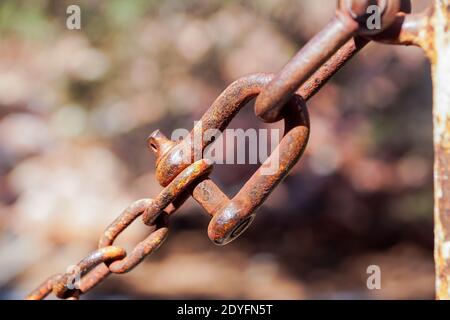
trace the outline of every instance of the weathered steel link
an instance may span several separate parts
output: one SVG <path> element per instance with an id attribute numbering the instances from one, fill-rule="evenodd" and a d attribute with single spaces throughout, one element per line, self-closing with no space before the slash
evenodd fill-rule
<path id="1" fill-rule="evenodd" d="M 27 295 L 25 299 L 30 300 L 39 300 L 43 299 L 49 295 L 52 291 L 53 290 L 53 286 L 58 282 L 63 275 L 64 274 L 57 274 L 53 275 L 48 278 L 29 294 Z"/>
<path id="2" fill-rule="evenodd" d="M 101 263 L 105 263 L 113 261 L 124 258 L 126 256 L 126 252 L 123 248 L 112 246 L 101 248 L 91 253 L 79 262 L 75 267 L 73 272 L 68 272 L 63 275 L 53 286 L 53 291 L 57 297 L 62 298 L 76 297 L 82 292 L 77 288 L 70 289 L 68 286 L 70 282 L 73 286 L 76 284 L 71 282 L 78 276 L 80 277 L 80 282 L 84 275 Z"/>
<path id="3" fill-rule="evenodd" d="M 164 189 L 153 199 L 141 199 L 130 205 L 106 228 L 99 241 L 97 250 L 91 253 L 75 266 L 78 274 L 71 272 L 51 276 L 25 298 L 30 299 L 43 299 L 53 291 L 58 298 L 75 299 L 93 288 L 110 274 L 128 272 L 159 247 L 168 236 L 168 219 L 191 195 L 211 217 L 208 229 L 208 236 L 216 244 L 223 245 L 237 238 L 251 224 L 257 210 L 300 158 L 307 144 L 310 132 L 309 119 L 306 103 L 337 71 L 371 40 L 397 44 L 418 44 L 421 40 L 419 32 L 426 15 L 411 15 L 410 0 L 339 0 L 335 17 L 289 61 L 277 75 L 261 73 L 245 76 L 230 84 L 217 98 L 188 135 L 179 142 L 169 140 L 158 130 L 152 133 L 147 140 L 148 146 L 156 155 L 156 179 Z M 245 104 L 255 97 L 255 115 L 267 122 L 284 120 L 284 136 L 273 152 L 233 198 L 229 198 L 209 177 L 214 166 L 202 156 L 204 149 L 214 141 L 205 134 L 210 130 L 224 130 Z M 115 239 L 140 216 L 149 229 L 149 235 L 134 247 L 128 256 L 122 247 L 114 246 Z M 374 32 L 366 29 L 367 7 L 373 4 L 380 5 L 382 13 L 382 28 Z M 272 172 L 263 174 L 263 169 L 270 167 L 276 160 L 277 164 Z M 74 276 L 79 276 L 79 283 L 72 287 Z"/>
<path id="4" fill-rule="evenodd" d="M 98 265 L 84 276 L 81 280 L 79 289 L 80 293 L 85 293 L 93 288 L 111 273 L 124 273 L 129 271 L 133 268 L 147 256 L 157 249 L 163 243 L 167 236 L 168 232 L 168 211 L 164 210 L 162 214 L 152 227 L 149 234 L 146 239 L 136 245 L 130 254 L 121 259 L 117 259 L 111 263 L 102 263 Z M 123 211 L 122 214 L 107 227 L 99 241 L 99 249 L 113 245 L 114 240 L 124 230 L 138 217 L 143 214 L 148 205 L 154 200 L 151 199 L 142 199 L 135 202 Z"/>
<path id="5" fill-rule="evenodd" d="M 379 33 L 388 27 L 395 19 L 396 15 L 402 7 L 401 0 L 380 0 L 376 1 L 366 0 L 343 0 L 338 3 L 338 9 L 333 19 L 296 54 L 282 69 L 260 94 L 256 100 L 255 105 L 255 109 L 258 116 L 263 120 L 267 122 L 275 122 L 280 120 L 280 114 L 282 109 L 285 104 L 305 81 L 339 50 L 345 43 L 358 34 L 363 35 L 367 34 L 365 26 L 365 16 L 366 8 L 372 4 L 377 4 L 384 8 L 382 15 L 382 24 L 381 29 L 375 29 L 371 34 Z M 338 65 L 333 69 L 339 69 Z M 347 58 L 352 57 L 349 54 Z M 326 81 L 327 77 L 322 80 Z"/>
<path id="6" fill-rule="evenodd" d="M 61 274 L 57 274 L 52 276 L 45 281 L 36 289 L 25 298 L 29 300 L 39 300 L 44 298 L 53 291 L 57 297 L 66 299 L 69 298 L 77 298 L 81 292 L 80 288 L 75 288 L 75 285 L 74 280 L 78 278 L 82 281 L 84 275 L 85 275 L 101 263 L 110 262 L 123 258 L 126 254 L 125 250 L 119 247 L 111 246 L 101 248 L 91 253 L 80 261 L 77 265 L 72 268 L 72 271 Z M 69 284 L 74 286 L 74 288 L 69 288 Z"/>
<path id="7" fill-rule="evenodd" d="M 159 248 L 166 238 L 168 233 L 168 217 L 166 213 L 159 215 L 154 224 L 154 229 L 146 239 L 135 246 L 131 253 L 123 259 L 115 261 L 109 265 L 109 270 L 113 273 L 125 273 L 131 270 L 145 258 L 145 257 Z"/>
<path id="8" fill-rule="evenodd" d="M 347 42 L 327 61 L 300 87 L 295 93 L 301 96 L 304 101 L 306 102 L 317 93 L 328 80 L 337 72 L 356 54 L 369 43 L 368 39 L 358 36 L 352 38 Z M 258 114 L 258 111 L 255 106 L 255 113 Z"/>
<path id="9" fill-rule="evenodd" d="M 284 105 L 303 83 L 343 45 L 355 35 L 359 26 L 357 22 L 348 15 L 339 13 L 326 25 L 324 29 L 308 42 L 282 69 L 260 94 L 256 100 L 255 105 L 255 109 L 258 116 L 263 120 L 269 122 L 275 122 L 280 120 L 280 114 Z"/>
<path id="10" fill-rule="evenodd" d="M 168 235 L 168 218 L 186 199 L 191 184 L 198 179 L 206 178 L 212 169 L 212 164 L 203 159 L 189 166 L 166 187 L 160 193 L 155 199 L 142 199 L 135 202 L 123 211 L 121 215 L 117 218 L 107 227 L 99 241 L 99 249 L 90 254 L 78 263 L 75 270 L 79 270 L 79 288 L 68 288 L 69 283 L 73 285 L 70 280 L 77 276 L 71 273 L 53 275 L 25 298 L 31 300 L 44 299 L 52 290 L 58 298 L 77 298 L 81 294 L 85 293 L 94 287 L 111 273 L 125 273 L 131 270 L 148 255 L 158 249 Z M 152 213 L 145 221 L 152 228 L 150 233 L 145 240 L 137 244 L 128 256 L 124 249 L 112 245 L 117 236 L 123 231 L 138 217 L 148 210 Z"/>
<path id="11" fill-rule="evenodd" d="M 189 186 L 191 185 L 200 178 L 209 174 L 212 169 L 212 165 L 208 160 L 202 159 L 190 165 L 186 168 L 171 181 L 161 192 L 150 204 L 147 208 L 143 216 L 144 223 L 148 225 L 152 225 L 154 221 L 163 210 L 184 192 L 188 190 Z"/>

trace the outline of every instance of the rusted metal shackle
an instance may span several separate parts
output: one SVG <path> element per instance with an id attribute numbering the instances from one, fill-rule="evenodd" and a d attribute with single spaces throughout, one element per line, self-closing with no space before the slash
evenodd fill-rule
<path id="1" fill-rule="evenodd" d="M 308 141 L 310 132 L 309 123 L 309 118 L 306 105 L 302 99 L 298 96 L 294 96 L 285 107 L 285 111 L 283 114 L 285 126 L 285 131 L 284 136 L 277 147 L 261 166 L 243 186 L 233 199 L 226 201 L 220 206 L 215 208 L 213 215 L 208 227 L 208 236 L 215 244 L 224 245 L 234 240 L 238 237 L 246 230 L 253 220 L 257 210 L 280 182 L 283 180 L 302 155 Z M 194 191 L 194 197 L 201 205 L 205 202 L 202 193 L 201 195 L 198 187 Z M 273 167 L 276 162 L 273 172 L 265 173 L 263 168 Z M 206 199 L 214 198 L 209 193 Z M 215 190 L 213 187 L 209 190 Z"/>
<path id="2" fill-rule="evenodd" d="M 203 134 L 209 130 L 218 130 L 223 131 L 243 106 L 250 100 L 258 95 L 265 86 L 273 80 L 274 74 L 258 73 L 242 77 L 229 85 L 213 103 L 190 133 L 179 142 L 172 141 L 168 139 L 158 130 L 154 131 L 148 138 L 148 143 L 151 150 L 155 153 L 156 159 L 156 177 L 159 183 L 164 187 L 168 185 L 178 174 L 194 162 L 196 157 L 202 158 L 200 153 L 213 141 L 203 139 Z M 202 137 L 197 141 L 193 141 L 196 136 Z"/>
<path id="3" fill-rule="evenodd" d="M 299 159 L 305 147 L 309 137 L 309 119 L 305 104 L 299 96 L 295 96 L 287 103 L 283 113 L 285 121 L 285 134 L 279 145 L 272 154 L 247 182 L 231 201 L 212 180 L 206 179 L 192 187 L 191 193 L 193 197 L 212 217 L 208 230 L 208 235 L 215 244 L 226 244 L 239 236 L 249 225 L 253 218 L 255 212 L 280 181 L 284 178 L 291 168 Z M 273 75 L 260 73 L 243 77 L 229 85 L 206 112 L 188 136 L 178 143 L 171 141 L 162 135 L 159 131 L 155 131 L 149 138 L 149 144 L 157 156 L 156 165 L 156 176 L 161 185 L 165 186 L 173 183 L 184 169 L 192 163 L 196 157 L 202 157 L 202 152 L 212 141 L 202 137 L 209 130 L 218 130 L 223 131 L 239 111 L 248 101 L 257 96 L 266 85 L 273 79 Z M 276 162 L 277 160 L 278 165 L 271 174 L 265 174 L 263 169 Z M 200 137 L 199 141 L 195 141 L 194 137 Z"/>

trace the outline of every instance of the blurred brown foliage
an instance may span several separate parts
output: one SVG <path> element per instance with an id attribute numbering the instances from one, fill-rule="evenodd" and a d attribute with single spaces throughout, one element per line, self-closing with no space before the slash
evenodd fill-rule
<path id="1" fill-rule="evenodd" d="M 157 128 L 168 134 L 176 128 L 190 128 L 228 84 L 242 75 L 255 72 L 277 72 L 306 41 L 323 27 L 334 12 L 334 2 L 281 0 L 241 1 L 221 0 L 159 1 L 91 0 L 79 1 L 41 0 L 31 1 L 3 0 L 0 4 L 0 298 L 20 298 L 50 274 L 62 271 L 94 249 L 102 230 L 133 200 L 155 196 L 160 189 L 154 178 L 154 159 L 146 147 L 146 136 Z M 86 297 L 97 298 L 432 298 L 434 289 L 432 217 L 432 171 L 431 84 L 428 65 L 420 49 L 371 44 L 341 71 L 309 104 L 312 134 L 304 157 L 261 209 L 256 220 L 244 236 L 226 247 L 216 247 L 206 237 L 207 218 L 193 201 L 189 201 L 172 219 L 169 239 L 157 252 L 129 274 L 112 276 Z M 253 171 L 255 166 L 217 165 L 212 176 L 231 197 Z M 136 223 L 116 241 L 129 249 L 146 235 L 146 226 Z M 82 10 L 82 29 L 78 31 L 65 29 L 66 6 L 78 3 Z M 265 127 L 252 113 L 252 107 L 246 107 L 231 124 L 236 128 Z M 372 264 L 380 265 L 382 272 L 382 289 L 370 291 L 366 286 L 366 268 Z M 428 1 L 412 1 L 415 8 L 422 8 Z"/>

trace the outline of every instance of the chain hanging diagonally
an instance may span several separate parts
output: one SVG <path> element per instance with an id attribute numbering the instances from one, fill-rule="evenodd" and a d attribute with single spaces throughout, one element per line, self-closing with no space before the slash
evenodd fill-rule
<path id="1" fill-rule="evenodd" d="M 305 102 L 310 98 L 352 57 L 371 40 L 400 44 L 416 44 L 420 42 L 419 32 L 426 15 L 410 15 L 410 0 L 381 0 L 377 1 L 341 0 L 335 18 L 292 59 L 278 75 L 257 74 L 244 77 L 231 84 L 215 101 L 192 132 L 179 143 L 167 139 L 158 130 L 149 137 L 149 147 L 157 154 L 156 169 L 157 179 L 164 188 L 156 198 L 138 200 L 126 209 L 104 232 L 99 242 L 99 248 L 80 261 L 76 266 L 77 274 L 69 272 L 52 276 L 26 297 L 29 299 L 44 299 L 52 290 L 58 298 L 75 299 L 92 288 L 112 273 L 123 273 L 129 271 L 160 246 L 167 236 L 168 228 L 168 217 L 174 213 L 190 195 L 201 205 L 212 218 L 208 230 L 209 237 L 217 244 L 225 244 L 237 238 L 250 224 L 258 208 L 299 159 L 306 145 L 309 135 L 309 121 Z M 179 161 L 186 154 L 195 155 L 193 136 L 197 133 L 203 134 L 208 129 L 224 130 L 235 115 L 250 99 L 256 97 L 255 112 L 259 117 L 268 122 L 285 119 L 285 135 L 274 152 L 280 156 L 279 169 L 272 175 L 263 175 L 259 169 L 231 201 L 208 176 L 213 167 L 205 158 L 195 162 L 193 157 L 186 162 Z M 115 238 L 141 214 L 144 222 L 152 228 L 149 236 L 137 245 L 128 257 L 124 249 L 113 245 Z M 363 27 L 365 7 L 373 3 L 381 5 L 383 15 L 383 31 L 375 35 Z M 77 288 L 69 285 L 75 275 L 80 279 Z M 202 139 L 200 150 L 204 149 L 212 141 Z M 275 155 L 273 153 L 262 166 L 269 164 Z"/>
<path id="2" fill-rule="evenodd" d="M 424 15 L 411 15 L 411 5 L 410 0 L 339 0 L 336 13 L 327 25 L 304 46 L 297 53 L 282 69 L 256 99 L 255 106 L 255 112 L 264 122 L 274 122 L 279 120 L 283 106 L 303 84 L 307 84 L 298 93 L 306 100 L 314 94 L 342 65 L 367 44 L 370 39 L 395 44 L 417 44 L 413 42 L 418 37 L 420 22 Z M 375 4 L 380 10 L 381 28 L 371 30 L 367 28 L 368 8 Z M 323 81 L 317 81 L 320 85 L 314 83 L 311 79 L 327 79 Z"/>
<path id="3" fill-rule="evenodd" d="M 145 257 L 155 251 L 167 237 L 168 229 L 168 217 L 176 211 L 184 202 L 187 198 L 183 195 L 192 183 L 211 173 L 212 166 L 207 160 L 199 160 L 182 171 L 168 186 L 163 189 L 155 199 L 144 199 L 136 201 L 127 208 L 107 227 L 99 241 L 99 248 L 80 261 L 76 266 L 66 273 L 53 275 L 45 281 L 25 298 L 29 300 L 39 300 L 44 298 L 53 291 L 58 298 L 75 299 L 81 294 L 86 293 L 107 277 L 111 273 L 124 273 L 129 271 L 142 261 Z M 148 208 L 158 209 L 159 215 L 151 225 L 151 231 L 147 238 L 135 246 L 130 255 L 127 255 L 124 249 L 112 245 L 117 236 Z M 77 286 L 73 286 L 73 279 L 79 278 Z"/>
<path id="4" fill-rule="evenodd" d="M 185 139 L 178 143 L 162 138 L 158 131 L 155 137 L 163 140 L 164 152 L 159 152 L 158 157 L 156 175 L 161 185 L 165 185 L 189 164 L 180 156 L 189 153 L 195 155 L 193 138 L 199 130 L 201 134 L 210 129 L 223 130 L 246 101 L 256 96 L 255 111 L 256 115 L 266 122 L 273 122 L 285 118 L 285 135 L 276 151 L 281 155 L 279 169 L 273 175 L 265 176 L 258 170 L 247 182 L 232 200 L 228 199 L 211 180 L 203 182 L 200 188 L 195 189 L 193 195 L 199 204 L 203 206 L 212 217 L 208 230 L 208 236 L 216 244 L 226 244 L 238 237 L 249 225 L 258 209 L 271 192 L 286 175 L 299 158 L 307 141 L 307 135 L 298 134 L 295 138 L 296 131 L 286 126 L 287 122 L 295 117 L 285 115 L 297 107 L 303 115 L 306 124 L 308 120 L 306 108 L 303 104 L 317 92 L 321 86 L 378 32 L 379 41 L 386 40 L 406 44 L 406 39 L 416 31 L 413 23 L 405 24 L 406 14 L 410 12 L 410 2 L 405 0 L 377 1 L 341 0 L 335 16 L 321 32 L 307 43 L 285 67 L 266 84 L 255 75 L 242 78 L 228 87 L 204 115 L 199 123 Z M 380 30 L 370 31 L 365 26 L 366 8 L 374 3 L 379 5 L 382 13 Z M 199 149 L 203 150 L 211 141 L 202 141 Z M 212 199 L 214 206 L 207 204 Z M 300 141 L 301 148 L 295 144 Z M 395 24 L 395 30 L 389 28 Z M 266 161 L 271 161 L 271 155 Z M 410 28 L 403 28 L 406 24 Z"/>

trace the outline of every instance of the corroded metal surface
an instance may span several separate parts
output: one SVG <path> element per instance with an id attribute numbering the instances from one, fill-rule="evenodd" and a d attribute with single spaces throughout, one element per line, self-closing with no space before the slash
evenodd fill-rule
<path id="1" fill-rule="evenodd" d="M 309 121 L 306 107 L 300 96 L 294 96 L 284 108 L 285 135 L 274 152 L 262 165 L 268 167 L 271 163 L 278 162 L 277 170 L 271 174 L 263 174 L 260 167 L 233 199 L 229 200 L 211 180 L 204 182 L 194 189 L 193 193 L 194 197 L 206 210 L 213 217 L 208 228 L 208 235 L 215 244 L 225 244 L 231 241 L 241 234 L 249 226 L 255 212 L 301 156 L 309 137 Z M 268 83 L 273 80 L 273 75 L 267 74 L 254 74 L 240 79 L 229 85 L 205 113 L 200 121 L 188 136 L 177 144 L 170 142 L 171 148 L 165 148 L 169 141 L 158 131 L 150 136 L 157 156 L 157 177 L 162 185 L 168 185 L 167 189 L 184 175 L 185 171 L 178 173 L 192 161 L 196 152 L 202 152 L 212 141 L 203 139 L 203 134 L 211 129 L 224 130 L 238 112 L 249 100 L 258 95 Z M 148 216 L 158 214 L 155 208 L 151 214 L 147 211 L 144 215 L 144 222 L 152 222 Z M 194 136 L 201 136 L 198 146 L 199 150 L 195 150 Z M 164 153 L 159 151 L 165 149 Z M 186 159 L 187 154 L 191 155 Z"/>
<path id="2" fill-rule="evenodd" d="M 255 107 L 257 115 L 266 122 L 274 122 L 280 120 L 281 111 L 286 102 L 291 98 L 295 91 L 325 63 L 329 60 L 329 68 L 336 70 L 343 64 L 343 59 L 349 59 L 353 54 L 346 54 L 332 58 L 341 47 L 353 37 L 359 34 L 367 36 L 376 34 L 381 32 L 390 26 L 401 9 L 407 8 L 400 0 L 380 1 L 356 0 L 352 1 L 342 0 L 338 2 L 338 9 L 333 19 L 294 56 L 262 91 L 256 100 Z M 372 30 L 368 32 L 366 26 L 366 8 L 372 4 L 377 4 L 382 8 L 381 23 L 381 28 Z M 334 73 L 326 71 L 322 76 L 320 82 L 324 82 Z M 352 52 L 351 45 L 346 49 Z M 321 75 L 320 71 L 317 75 Z"/>
<path id="3" fill-rule="evenodd" d="M 270 122 L 274 122 L 280 120 L 280 114 L 284 105 L 305 81 L 331 57 L 338 49 L 355 35 L 359 26 L 357 22 L 348 15 L 339 13 L 327 24 L 325 28 L 306 44 L 282 69 L 266 87 L 257 98 L 255 104 L 255 109 L 258 116 L 265 121 Z"/>
<path id="4" fill-rule="evenodd" d="M 296 93 L 302 97 L 304 101 L 308 101 L 313 96 L 325 85 L 327 80 L 331 78 L 341 68 L 356 54 L 363 48 L 364 48 L 369 41 L 368 39 L 357 36 L 357 37 L 352 38 L 346 43 L 327 61 L 297 90 Z"/>
<path id="5" fill-rule="evenodd" d="M 126 256 L 126 252 L 123 248 L 112 246 L 102 248 L 98 249 L 90 254 L 84 258 L 73 268 L 74 272 L 68 272 L 63 275 L 53 286 L 53 291 L 57 297 L 62 298 L 78 297 L 81 292 L 78 288 L 69 288 L 68 284 L 76 285 L 73 282 L 77 276 L 81 278 L 91 270 L 101 263 L 105 263 L 124 258 Z"/>
<path id="6" fill-rule="evenodd" d="M 436 1 L 431 21 L 432 21 L 431 27 L 428 31 L 433 46 L 425 46 L 432 63 L 433 84 L 434 90 L 433 96 L 434 100 L 433 114 L 434 136 L 435 164 L 434 176 L 435 206 L 434 210 L 435 226 L 434 230 L 435 234 L 435 248 L 436 286 L 436 298 L 441 299 L 450 300 L 450 58 L 450 0 Z"/>
<path id="7" fill-rule="evenodd" d="M 126 254 L 125 250 L 117 247 L 111 246 L 99 249 L 93 252 L 83 259 L 73 268 L 74 272 L 70 272 L 63 274 L 55 274 L 47 279 L 25 298 L 28 300 L 39 300 L 44 298 L 53 291 L 58 298 L 77 298 L 80 292 L 79 289 L 74 289 L 68 288 L 67 283 L 72 283 L 76 276 L 81 278 L 92 269 L 101 263 L 123 258 Z"/>
<path id="8" fill-rule="evenodd" d="M 25 298 L 31 300 L 43 299 L 53 291 L 57 297 L 66 299 L 71 298 L 75 299 L 81 294 L 85 293 L 93 288 L 111 273 L 125 273 L 131 270 L 147 256 L 159 248 L 166 238 L 168 233 L 168 218 L 186 199 L 190 185 L 197 180 L 208 176 L 213 166 L 207 161 L 203 159 L 189 166 L 166 187 L 160 193 L 155 199 L 142 199 L 135 202 L 123 211 L 121 215 L 117 218 L 106 228 L 99 241 L 99 248 L 78 263 L 75 268 L 79 273 L 80 280 L 77 288 L 67 288 L 72 283 L 75 276 L 72 272 L 54 275 L 45 281 L 36 289 Z M 133 248 L 132 252 L 127 255 L 124 249 L 113 245 L 114 241 L 133 221 L 147 211 L 152 213 L 147 220 L 150 227 L 150 234 Z"/>
<path id="9" fill-rule="evenodd" d="M 172 180 L 148 206 L 143 216 L 144 223 L 151 226 L 155 220 L 162 211 L 164 209 L 176 199 L 196 181 L 210 173 L 212 169 L 212 165 L 207 159 L 201 159 L 190 165 L 186 168 Z"/>
<path id="10" fill-rule="evenodd" d="M 221 206 L 215 208 L 214 212 L 209 212 L 213 217 L 208 228 L 208 236 L 215 244 L 225 244 L 237 238 L 250 224 L 256 211 L 262 204 L 272 191 L 282 180 L 299 159 L 305 148 L 309 137 L 309 120 L 306 107 L 300 97 L 295 96 L 290 102 L 286 108 L 285 117 L 285 135 L 275 150 L 262 165 L 245 184 L 232 200 L 224 202 Z M 270 167 L 274 161 L 277 161 L 276 171 L 271 174 L 264 174 L 262 167 Z"/>
<path id="11" fill-rule="evenodd" d="M 434 62 L 437 58 L 427 37 L 431 10 L 412 16 L 409 0 L 341 0 L 335 16 L 320 33 L 304 46 L 277 75 L 261 73 L 245 76 L 229 85 L 218 97 L 189 134 L 180 142 L 170 141 L 158 129 L 148 137 L 148 147 L 156 154 L 156 178 L 164 189 L 153 199 L 143 199 L 135 202 L 107 227 L 99 241 L 98 249 L 79 262 L 77 268 L 80 279 L 77 288 L 71 288 L 74 273 L 57 274 L 44 281 L 38 288 L 28 295 L 26 299 L 43 299 L 53 291 L 60 298 L 77 299 L 79 295 L 90 290 L 110 274 L 128 272 L 159 247 L 168 235 L 168 218 L 191 196 L 204 208 L 211 218 L 207 235 L 216 244 L 225 244 L 237 238 L 251 224 L 257 210 L 300 158 L 307 144 L 310 132 L 306 102 L 348 61 L 371 40 L 395 44 L 411 44 L 423 47 Z M 240 110 L 255 97 L 255 115 L 267 122 L 284 120 L 284 136 L 274 151 L 234 197 L 230 198 L 209 178 L 213 165 L 201 156 L 205 148 L 212 143 L 212 139 L 205 139 L 205 134 L 212 129 L 223 131 Z M 448 111 L 448 102 L 446 112 L 439 112 L 435 119 L 437 128 L 445 128 L 447 135 L 438 135 L 435 131 L 436 167 L 439 174 L 436 180 L 437 199 L 436 212 L 437 225 L 436 230 L 438 242 L 436 252 L 437 266 L 440 282 L 438 290 L 443 298 L 448 293 L 450 244 L 449 239 L 449 181 L 448 122 L 441 117 Z M 135 220 L 141 216 L 145 224 L 149 226 L 149 235 L 127 255 L 124 249 L 113 245 L 116 238 Z M 367 6 L 376 3 L 382 7 L 382 28 L 375 32 L 367 32 L 364 25 Z M 263 174 L 262 169 L 275 162 L 279 163 L 273 172 Z"/>
<path id="12" fill-rule="evenodd" d="M 41 283 L 38 287 L 25 297 L 26 300 L 39 300 L 43 299 L 51 293 L 53 289 L 53 286 L 59 281 L 62 276 L 62 274 L 55 274 L 46 279 L 43 283 Z"/>

